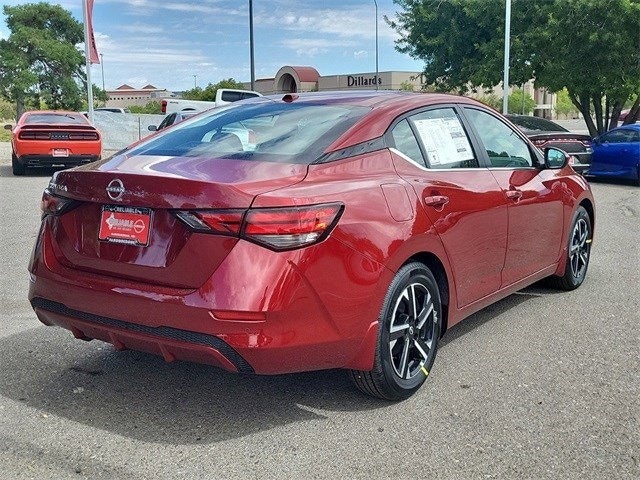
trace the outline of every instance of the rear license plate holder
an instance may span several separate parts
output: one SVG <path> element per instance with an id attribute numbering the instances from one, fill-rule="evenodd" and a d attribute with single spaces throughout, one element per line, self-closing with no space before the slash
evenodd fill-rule
<path id="1" fill-rule="evenodd" d="M 104 242 L 125 244 L 146 247 L 149 243 L 152 210 L 148 208 L 131 207 L 115 205 L 104 205 L 101 210 L 101 214 L 99 234 L 99 240 Z"/>
<path id="2" fill-rule="evenodd" d="M 68 157 L 69 155 L 69 150 L 65 148 L 55 148 L 54 150 L 53 148 L 52 156 L 55 157 Z"/>

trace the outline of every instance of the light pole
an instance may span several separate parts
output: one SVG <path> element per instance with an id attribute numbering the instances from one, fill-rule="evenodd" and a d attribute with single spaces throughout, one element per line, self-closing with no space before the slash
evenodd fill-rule
<path id="1" fill-rule="evenodd" d="M 249 23 L 250 45 L 250 59 L 251 91 L 255 90 L 255 73 L 254 50 L 254 45 L 253 22 L 253 4 L 252 0 L 249 0 Z"/>
<path id="2" fill-rule="evenodd" d="M 195 74 L 193 75 L 194 79 L 194 89 L 198 88 L 197 87 L 197 74 Z"/>
<path id="3" fill-rule="evenodd" d="M 376 73 L 375 77 L 376 85 L 376 90 L 380 89 L 379 88 L 379 75 L 378 52 L 378 7 L 377 0 L 374 0 L 375 10 L 375 51 Z"/>
<path id="4" fill-rule="evenodd" d="M 511 12 L 511 0 L 506 0 L 505 17 L 505 35 L 504 58 L 504 66 L 503 89 L 503 115 L 508 113 L 509 78 L 509 67 L 510 45 L 510 34 Z"/>
<path id="5" fill-rule="evenodd" d="M 106 92 L 105 88 L 104 71 L 104 66 L 103 55 L 101 52 L 100 55 L 101 70 L 102 76 L 102 88 L 103 92 Z"/>

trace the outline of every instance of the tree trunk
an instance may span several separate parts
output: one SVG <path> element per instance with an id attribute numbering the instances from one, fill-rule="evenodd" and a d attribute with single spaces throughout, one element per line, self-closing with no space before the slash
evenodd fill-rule
<path id="1" fill-rule="evenodd" d="M 16 100 L 16 122 L 17 122 L 25 111 L 24 98 L 20 98 Z"/>
<path id="2" fill-rule="evenodd" d="M 570 99 L 583 116 L 586 125 L 589 131 L 590 136 L 594 137 L 597 136 L 597 129 L 595 125 L 591 116 L 590 105 L 590 99 L 589 95 L 582 95 L 578 96 L 570 92 L 569 93 Z"/>
<path id="3" fill-rule="evenodd" d="M 602 98 L 601 94 L 593 94 L 591 98 L 592 98 L 597 129 L 597 135 L 604 133 L 605 129 L 604 130 L 603 117 Z"/>
<path id="4" fill-rule="evenodd" d="M 635 101 L 627 115 L 622 125 L 626 125 L 634 123 L 640 119 L 640 92 Z"/>

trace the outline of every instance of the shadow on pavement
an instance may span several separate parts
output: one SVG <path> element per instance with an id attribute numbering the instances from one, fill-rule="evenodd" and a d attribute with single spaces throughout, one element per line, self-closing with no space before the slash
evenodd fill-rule
<path id="1" fill-rule="evenodd" d="M 231 374 L 212 367 L 184 362 L 168 363 L 156 356 L 132 351 L 116 352 L 111 345 L 97 341 L 86 343 L 73 339 L 70 333 L 63 329 L 42 326 L 0 339 L 0 394 L 51 415 L 68 418 L 79 423 L 120 435 L 150 442 L 177 444 L 211 443 L 244 436 L 296 422 L 325 419 L 324 411 L 359 411 L 386 408 L 392 404 L 361 395 L 351 384 L 343 370 L 334 370 L 274 376 Z M 482 310 L 449 330 L 441 342 L 444 347 L 495 317 L 496 313 L 503 313 L 530 299 L 552 292 L 531 287 Z"/>

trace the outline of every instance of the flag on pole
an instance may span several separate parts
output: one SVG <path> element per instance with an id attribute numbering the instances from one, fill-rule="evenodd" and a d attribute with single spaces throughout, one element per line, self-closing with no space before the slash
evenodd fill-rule
<path id="1" fill-rule="evenodd" d="M 89 62 L 92 64 L 100 64 L 99 56 L 97 51 L 93 29 L 92 16 L 94 0 L 86 0 L 87 4 L 86 17 L 87 27 L 84 32 L 87 32 L 88 38 L 85 38 L 85 44 L 88 40 L 89 50 Z"/>

